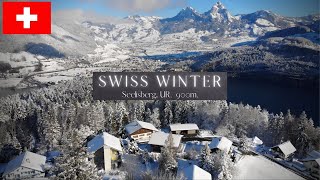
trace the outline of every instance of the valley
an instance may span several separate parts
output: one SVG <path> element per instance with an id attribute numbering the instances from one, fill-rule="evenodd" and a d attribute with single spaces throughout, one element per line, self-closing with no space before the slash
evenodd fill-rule
<path id="1" fill-rule="evenodd" d="M 320 151 L 319 136 L 319 105 L 320 13 L 302 17 L 286 17 L 267 10 L 261 10 L 251 13 L 234 15 L 220 1 L 202 13 L 191 7 L 185 7 L 173 17 L 166 17 L 131 15 L 124 18 L 93 16 L 80 10 L 71 10 L 52 12 L 52 35 L 0 35 L 0 171 L 8 163 L 20 154 L 30 156 L 32 152 L 42 156 L 45 166 L 40 168 L 44 178 L 55 179 L 182 179 L 180 172 L 191 167 L 194 174 L 214 179 L 297 179 L 310 178 L 312 174 L 304 163 L 305 157 L 309 157 L 311 150 Z M 178 100 L 156 100 L 158 94 L 141 91 L 130 92 L 122 91 L 122 95 L 127 98 L 146 97 L 152 100 L 101 101 L 94 99 L 92 78 L 94 72 L 199 72 L 228 72 L 228 100 L 206 100 L 198 101 L 184 100 L 184 98 L 198 98 L 198 94 L 194 92 L 179 93 L 164 91 L 160 91 L 159 95 L 165 97 L 176 96 Z M 170 86 L 190 89 L 196 86 L 196 80 L 208 82 L 201 84 L 209 89 L 220 87 L 220 77 L 213 76 L 209 79 L 204 75 L 198 77 L 166 77 L 158 78 L 159 86 Z M 128 78 L 128 82 L 123 80 L 120 84 L 140 88 L 146 87 L 143 77 Z M 103 77 L 101 83 L 106 89 L 108 78 Z"/>

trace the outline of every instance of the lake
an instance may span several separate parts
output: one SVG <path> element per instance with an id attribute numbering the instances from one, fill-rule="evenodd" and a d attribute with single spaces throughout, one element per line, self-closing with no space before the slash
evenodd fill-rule
<path id="1" fill-rule="evenodd" d="M 304 111 L 307 113 L 308 117 L 314 119 L 315 125 L 319 126 L 319 84 L 298 85 L 294 83 L 290 83 L 284 80 L 277 81 L 265 79 L 239 78 L 228 78 L 228 102 L 240 103 L 240 102 L 254 106 L 260 105 L 262 109 L 266 109 L 270 112 L 277 113 L 283 112 L 285 114 L 289 108 L 292 114 L 299 115 Z"/>

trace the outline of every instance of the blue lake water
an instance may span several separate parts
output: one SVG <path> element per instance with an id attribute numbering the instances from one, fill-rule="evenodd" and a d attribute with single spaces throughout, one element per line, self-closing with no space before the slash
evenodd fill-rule
<path id="1" fill-rule="evenodd" d="M 308 116 L 314 120 L 315 125 L 319 126 L 319 87 L 315 86 L 298 86 L 283 82 L 283 83 L 274 82 L 270 80 L 250 79 L 228 78 L 228 101 L 231 102 L 249 104 L 255 106 L 259 105 L 270 112 L 277 113 L 281 112 L 286 113 L 289 108 L 292 114 L 299 115 L 304 111 L 306 112 Z"/>

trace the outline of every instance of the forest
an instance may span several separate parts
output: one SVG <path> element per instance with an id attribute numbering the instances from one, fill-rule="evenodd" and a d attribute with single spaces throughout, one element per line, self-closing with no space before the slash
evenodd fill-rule
<path id="1" fill-rule="evenodd" d="M 209 130 L 216 134 L 230 138 L 234 137 L 243 138 L 257 136 L 262 139 L 267 146 L 273 146 L 285 141 L 290 140 L 297 149 L 297 156 L 302 157 L 311 150 L 320 150 L 320 128 L 314 126 L 313 121 L 303 112 L 298 116 L 291 114 L 290 110 L 284 113 L 275 114 L 267 111 L 259 106 L 253 107 L 249 105 L 229 103 L 225 101 L 160 101 L 156 100 L 150 101 L 95 101 L 92 97 L 92 82 L 91 78 L 78 77 L 73 80 L 56 85 L 5 97 L 0 100 L 0 163 L 6 163 L 13 157 L 17 155 L 22 151 L 27 150 L 43 154 L 52 151 L 57 151 L 67 154 L 81 153 L 83 151 L 73 152 L 71 147 L 74 143 L 85 144 L 86 137 L 105 131 L 117 137 L 125 137 L 124 126 L 133 120 L 140 120 L 154 124 L 158 128 L 164 128 L 173 123 L 196 123 L 200 129 Z"/>

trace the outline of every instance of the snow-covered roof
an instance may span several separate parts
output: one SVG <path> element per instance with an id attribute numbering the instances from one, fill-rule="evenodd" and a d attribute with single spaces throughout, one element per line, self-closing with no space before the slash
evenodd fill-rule
<path id="1" fill-rule="evenodd" d="M 149 144 L 153 145 L 164 146 L 167 139 L 168 139 L 169 135 L 168 133 L 160 132 L 156 132 L 152 134 L 150 140 L 149 139 Z M 178 135 L 172 134 L 174 147 L 178 148 L 180 144 L 181 140 L 182 136 L 183 137 L 182 135 Z"/>
<path id="2" fill-rule="evenodd" d="M 200 137 L 205 138 L 211 138 L 215 137 L 213 132 L 209 130 L 200 130 L 199 135 Z"/>
<path id="3" fill-rule="evenodd" d="M 171 124 L 170 126 L 170 130 L 173 131 L 178 131 L 193 130 L 199 130 L 198 126 L 196 125 L 198 124 Z"/>
<path id="4" fill-rule="evenodd" d="M 296 148 L 294 147 L 290 141 L 288 141 L 284 143 L 273 147 L 273 148 L 278 147 L 279 147 L 279 148 L 285 156 L 287 156 L 295 152 L 296 152 Z"/>
<path id="5" fill-rule="evenodd" d="M 183 174 L 184 178 L 186 178 L 186 180 L 211 180 L 212 178 L 211 174 L 210 173 L 195 165 L 192 165 L 178 171 L 178 174 Z"/>
<path id="6" fill-rule="evenodd" d="M 98 135 L 90 141 L 89 141 L 87 145 L 88 147 L 88 152 L 93 153 L 91 152 L 95 152 L 101 148 L 105 145 L 115 150 L 122 152 L 122 149 L 121 144 L 119 138 L 118 138 L 114 136 L 109 134 L 110 133 L 103 132 L 103 133 Z"/>
<path id="7" fill-rule="evenodd" d="M 231 141 L 228 139 L 224 137 L 215 137 L 215 139 L 214 137 L 209 145 L 210 149 L 219 149 L 226 152 L 229 152 L 232 145 L 232 141 Z"/>
<path id="8" fill-rule="evenodd" d="M 4 176 L 10 173 L 20 167 L 28 168 L 34 170 L 41 171 L 39 172 L 44 172 L 43 166 L 44 167 L 46 161 L 46 157 L 41 155 L 39 155 L 28 151 L 21 154 L 9 162 L 7 166 L 6 167 L 4 174 L 3 174 Z"/>
<path id="9" fill-rule="evenodd" d="M 254 144 L 258 145 L 262 145 L 263 143 L 263 141 L 259 139 L 259 138 L 255 136 L 252 141 L 253 141 Z"/>
<path id="10" fill-rule="evenodd" d="M 149 123 L 136 120 L 137 121 L 134 121 L 125 126 L 125 130 L 126 130 L 128 134 L 132 134 L 137 131 L 141 129 L 146 129 L 156 131 L 158 131 L 153 124 Z"/>

